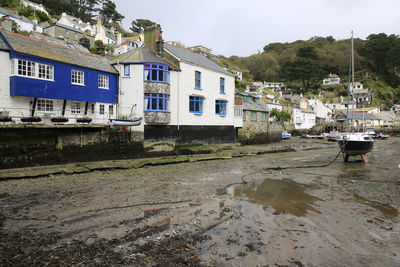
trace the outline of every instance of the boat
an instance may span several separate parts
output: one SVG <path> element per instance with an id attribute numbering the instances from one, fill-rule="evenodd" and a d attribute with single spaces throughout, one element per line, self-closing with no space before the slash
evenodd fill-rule
<path id="1" fill-rule="evenodd" d="M 113 126 L 123 126 L 121 127 L 128 126 L 136 126 L 140 125 L 143 118 L 139 117 L 141 118 L 128 119 L 124 120 L 125 119 L 111 119 L 109 120 L 109 124 Z"/>
<path id="2" fill-rule="evenodd" d="M 340 138 L 341 137 L 339 132 L 333 131 L 327 134 L 326 135 L 327 140 L 330 141 L 335 142 L 339 140 Z"/>
<path id="3" fill-rule="evenodd" d="M 376 134 L 373 128 L 367 128 L 364 133 L 371 136 L 375 136 Z"/>
<path id="4" fill-rule="evenodd" d="M 286 131 L 283 131 L 281 137 L 283 139 L 289 139 L 291 136 L 291 134 Z"/>
<path id="5" fill-rule="evenodd" d="M 374 144 L 374 142 L 370 135 L 369 135 L 364 132 L 359 133 L 347 133 L 342 135 L 338 141 L 339 147 L 344 156 L 344 161 L 347 162 L 350 156 L 359 155 L 361 156 L 363 162 L 366 163 L 368 162 L 368 157 L 367 159 L 366 154 L 372 151 Z M 354 84 L 354 46 L 353 33 L 352 31 L 351 44 L 351 84 Z M 346 118 L 347 126 L 349 126 L 349 107 L 348 105 L 347 110 Z M 348 99 L 350 99 L 350 84 L 348 90 Z"/>

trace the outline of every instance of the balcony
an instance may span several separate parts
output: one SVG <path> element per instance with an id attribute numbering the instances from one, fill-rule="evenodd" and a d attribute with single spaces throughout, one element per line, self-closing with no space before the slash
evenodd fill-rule
<path id="1" fill-rule="evenodd" d="M 146 123 L 149 124 L 169 124 L 170 122 L 170 112 L 166 112 L 150 111 L 145 111 L 144 114 L 144 118 Z"/>

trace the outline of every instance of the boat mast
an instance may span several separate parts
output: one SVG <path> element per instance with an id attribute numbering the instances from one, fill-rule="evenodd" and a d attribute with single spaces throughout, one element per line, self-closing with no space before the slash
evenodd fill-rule
<path id="1" fill-rule="evenodd" d="M 349 107 L 351 99 L 350 96 L 350 89 L 352 85 L 354 90 L 354 44 L 353 35 L 353 31 L 351 31 L 351 83 L 348 89 L 348 97 L 347 112 L 347 116 L 349 116 Z M 351 129 L 351 128 L 353 125 L 354 110 L 352 107 L 352 114 L 351 123 L 351 127 L 349 127 L 349 132 Z"/>

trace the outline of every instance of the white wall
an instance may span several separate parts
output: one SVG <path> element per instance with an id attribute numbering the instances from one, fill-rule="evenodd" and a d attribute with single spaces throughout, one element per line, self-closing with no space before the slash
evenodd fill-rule
<path id="1" fill-rule="evenodd" d="M 233 76 L 224 74 L 201 67 L 181 62 L 181 72 L 171 74 L 171 124 L 176 125 L 222 125 L 220 126 L 234 125 L 234 90 L 235 88 Z M 201 96 L 205 98 L 203 104 L 203 113 L 199 114 L 189 113 L 189 95 Z M 227 112 L 226 116 L 216 115 L 215 112 L 215 100 L 227 100 Z M 202 90 L 195 89 L 195 71 L 201 71 L 201 84 Z M 225 78 L 225 94 L 220 94 L 220 77 Z M 177 116 L 178 112 L 179 114 L 179 119 Z M 178 95 L 178 89 L 179 91 L 179 98 Z"/>
<path id="2" fill-rule="evenodd" d="M 123 77 L 124 71 L 124 66 L 122 65 L 116 66 L 120 73 L 120 87 L 119 104 L 119 108 L 118 115 L 130 116 L 133 106 L 136 105 L 136 109 L 135 107 L 134 110 L 136 117 L 144 117 L 144 89 L 143 74 L 144 70 L 143 65 L 139 64 L 131 65 L 130 66 L 130 77 Z M 139 131 L 144 131 L 144 119 L 139 126 L 132 127 L 132 130 Z"/>

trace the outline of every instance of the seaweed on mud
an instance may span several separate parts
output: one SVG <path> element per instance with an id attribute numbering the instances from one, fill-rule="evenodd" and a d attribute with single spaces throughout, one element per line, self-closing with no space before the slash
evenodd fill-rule
<path id="1" fill-rule="evenodd" d="M 200 241 L 202 237 L 188 235 L 171 237 L 161 241 L 149 239 L 144 245 L 130 245 L 125 252 L 116 251 L 117 247 L 126 245 L 139 239 L 159 233 L 165 230 L 165 225 L 162 226 L 138 228 L 129 233 L 123 238 L 110 240 L 102 239 L 97 239 L 93 242 L 87 242 L 80 240 L 74 240 L 68 243 L 61 243 L 61 236 L 57 233 L 52 233 L 41 235 L 37 235 L 30 231 L 12 232 L 0 231 L 0 266 L 44 266 L 49 265 L 60 266 L 81 265 L 94 266 L 117 265 L 152 266 L 201 266 L 195 247 L 196 242 Z M 4 220 L 0 216 L 0 223 Z"/>

